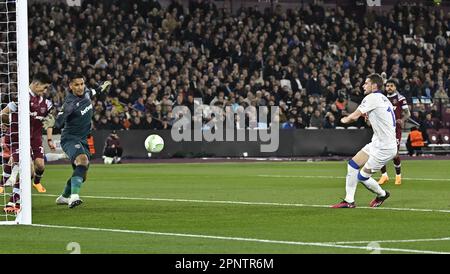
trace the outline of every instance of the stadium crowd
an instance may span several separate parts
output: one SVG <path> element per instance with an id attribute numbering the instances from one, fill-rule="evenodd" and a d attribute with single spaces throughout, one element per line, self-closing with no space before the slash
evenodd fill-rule
<path id="1" fill-rule="evenodd" d="M 450 15 L 441 10 L 420 6 L 397 6 L 387 13 L 380 14 L 367 10 L 361 11 L 339 7 L 331 9 L 318 5 L 305 5 L 302 9 L 283 11 L 280 6 L 260 11 L 254 8 L 244 8 L 233 14 L 206 0 L 190 1 L 188 7 L 183 8 L 181 1 L 175 0 L 165 9 L 156 0 L 128 1 L 110 0 L 100 1 L 84 0 L 82 7 L 70 7 L 64 4 L 31 4 L 29 24 L 31 72 L 49 72 L 54 82 L 50 95 L 56 107 L 61 107 L 64 98 L 68 71 L 82 72 L 91 86 L 107 79 L 113 82 L 109 93 L 95 100 L 94 128 L 115 130 L 134 129 L 170 129 L 174 119 L 172 112 L 174 107 L 184 105 L 193 110 L 194 98 L 202 98 L 204 105 L 236 108 L 240 106 L 280 106 L 280 126 L 285 129 L 313 127 L 322 128 L 338 127 L 340 118 L 353 110 L 363 98 L 362 84 L 368 74 L 386 72 L 386 78 L 397 78 L 398 89 L 407 99 L 412 111 L 412 119 L 425 126 L 437 127 L 445 126 L 441 121 L 441 106 L 448 102 L 450 82 Z M 364 119 L 360 119 L 354 126 L 365 127 Z M 252 126 L 251 116 L 247 121 L 247 126 Z M 210 115 L 204 122 L 214 118 Z"/>

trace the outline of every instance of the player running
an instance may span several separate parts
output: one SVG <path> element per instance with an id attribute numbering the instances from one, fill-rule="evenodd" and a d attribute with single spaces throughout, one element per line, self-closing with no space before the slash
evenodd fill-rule
<path id="1" fill-rule="evenodd" d="M 386 93 L 388 98 L 392 104 L 394 108 L 394 112 L 396 119 L 396 131 L 397 147 L 397 151 L 399 150 L 402 133 L 402 129 L 405 123 L 409 118 L 411 114 L 405 97 L 400 94 L 397 90 L 398 83 L 393 79 L 389 79 L 385 84 Z M 401 161 L 398 152 L 397 153 L 393 160 L 396 173 L 395 185 L 401 185 Z M 381 169 L 382 175 L 378 182 L 381 185 L 388 182 L 389 179 L 385 165 Z"/>
<path id="2" fill-rule="evenodd" d="M 396 122 L 392 104 L 382 92 L 383 80 L 379 74 L 370 74 L 363 85 L 365 97 L 357 110 L 348 116 L 341 119 L 342 124 L 346 124 L 356 121 L 361 115 L 366 114 L 374 132 L 371 142 L 363 148 L 349 161 L 346 182 L 346 198 L 341 202 L 331 207 L 336 208 L 352 208 L 356 207 L 354 199 L 358 181 L 362 183 L 367 189 L 377 195 L 369 204 L 372 207 L 379 207 L 391 194 L 387 191 L 383 190 L 375 180 L 371 176 L 382 167 L 397 154 L 397 146 L 395 132 Z"/>
<path id="3" fill-rule="evenodd" d="M 83 203 L 79 196 L 81 185 L 86 179 L 87 171 L 89 167 L 90 156 L 87 138 L 91 130 L 91 123 L 93 115 L 93 108 L 91 99 L 96 93 L 105 91 L 112 85 L 108 80 L 96 89 L 86 89 L 84 77 L 80 74 L 76 73 L 70 76 L 69 83 L 69 93 L 65 98 L 64 104 L 55 121 L 47 121 L 50 127 L 62 128 L 61 135 L 61 145 L 71 162 L 73 169 L 73 174 L 68 180 L 62 194 L 56 200 L 56 204 L 61 205 L 68 205 L 69 208 L 73 208 Z"/>
<path id="4" fill-rule="evenodd" d="M 32 173 L 34 178 L 33 186 L 38 192 L 43 193 L 47 191 L 41 183 L 41 179 L 45 170 L 44 151 L 42 143 L 43 120 L 51 115 L 52 104 L 50 100 L 43 98 L 47 89 L 51 85 L 51 80 L 47 74 L 41 73 L 35 74 L 29 87 L 30 105 L 30 140 L 32 163 Z M 17 176 L 19 172 L 19 163 L 18 108 L 16 103 L 12 100 L 1 112 L 2 122 L 11 124 L 5 136 L 5 145 L 10 146 L 11 156 L 9 161 L 9 165 L 6 165 L 0 187 L 0 193 L 4 191 L 3 185 L 9 186 L 13 186 L 13 194 L 3 211 L 8 212 L 17 212 L 20 208 L 20 194 L 19 196 L 20 185 L 17 180 Z M 55 146 L 52 140 L 52 129 L 46 128 L 49 147 L 54 150 Z"/>

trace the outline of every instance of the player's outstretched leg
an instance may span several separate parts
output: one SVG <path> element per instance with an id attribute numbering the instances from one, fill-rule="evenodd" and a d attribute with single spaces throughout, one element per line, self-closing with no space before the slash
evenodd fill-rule
<path id="1" fill-rule="evenodd" d="M 388 182 L 389 180 L 388 173 L 387 175 L 387 170 L 386 166 L 384 166 L 381 168 L 381 172 L 382 174 L 378 182 L 379 185 L 383 185 L 383 184 Z"/>
<path id="2" fill-rule="evenodd" d="M 77 206 L 82 204 L 84 202 L 80 199 L 79 195 L 81 187 L 82 184 L 86 175 L 87 169 L 87 167 L 83 165 L 78 165 L 75 169 L 72 177 L 71 178 L 71 193 L 68 206 L 70 207 L 68 208 L 73 208 Z"/>
<path id="3" fill-rule="evenodd" d="M 83 203 L 79 196 L 80 191 L 82 184 L 85 180 L 88 168 L 89 161 L 87 155 L 83 154 L 79 155 L 78 155 L 75 162 L 76 164 L 73 174 L 71 178 L 71 194 L 69 200 L 68 207 L 71 208 L 78 206 Z"/>
<path id="4" fill-rule="evenodd" d="M 359 166 L 353 159 L 348 162 L 347 170 L 346 183 L 346 198 L 341 202 L 330 207 L 335 208 L 354 208 L 355 206 L 354 198 L 357 186 L 358 181 L 357 178 L 359 167 Z"/>
<path id="5" fill-rule="evenodd" d="M 371 201 L 369 205 L 372 207 L 379 207 L 390 195 L 390 193 L 382 189 L 378 183 L 371 177 L 372 175 L 371 173 L 367 172 L 365 168 L 362 168 L 358 174 L 358 180 L 370 191 L 376 194 L 377 195 L 375 199 Z"/>
<path id="6" fill-rule="evenodd" d="M 401 185 L 401 162 L 400 157 L 398 154 L 393 160 L 396 173 L 395 185 Z"/>
<path id="7" fill-rule="evenodd" d="M 63 192 L 56 200 L 56 204 L 59 205 L 67 205 L 69 204 L 69 200 L 71 193 L 71 178 L 69 178 L 67 182 Z"/>

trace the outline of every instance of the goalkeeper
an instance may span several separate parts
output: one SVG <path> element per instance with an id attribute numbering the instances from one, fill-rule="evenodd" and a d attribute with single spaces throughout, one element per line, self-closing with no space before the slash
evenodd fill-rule
<path id="1" fill-rule="evenodd" d="M 81 185 L 86 180 L 86 176 L 89 165 L 90 155 L 87 137 L 91 130 L 91 123 L 93 115 L 93 108 L 91 98 L 99 92 L 105 92 L 110 88 L 111 82 L 107 81 L 103 82 L 100 86 L 95 89 L 86 89 L 84 76 L 76 73 L 69 77 L 69 93 L 65 98 L 63 105 L 55 120 L 48 119 L 44 121 L 48 127 L 52 127 L 61 128 L 61 145 L 64 151 L 72 163 L 73 171 L 72 175 L 68 180 L 62 194 L 56 200 L 56 204 L 61 205 L 68 205 L 69 208 L 73 208 L 83 203 L 79 196 Z"/>

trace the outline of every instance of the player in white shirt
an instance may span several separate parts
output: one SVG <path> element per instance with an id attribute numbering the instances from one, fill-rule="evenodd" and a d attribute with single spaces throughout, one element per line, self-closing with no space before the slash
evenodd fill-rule
<path id="1" fill-rule="evenodd" d="M 377 195 L 369 204 L 372 207 L 379 207 L 390 195 L 390 193 L 382 189 L 377 182 L 371 176 L 376 172 L 382 168 L 385 164 L 396 156 L 397 152 L 396 131 L 396 121 L 392 104 L 382 92 L 383 80 L 379 74 L 370 74 L 363 85 L 365 97 L 359 107 L 351 114 L 341 119 L 342 124 L 352 123 L 357 120 L 360 116 L 365 115 L 371 124 L 374 133 L 371 142 L 359 151 L 348 163 L 348 170 L 346 180 L 346 198 L 341 202 L 331 207 L 336 208 L 355 208 L 355 203 L 354 198 L 358 181 L 362 183 L 367 189 Z"/>

